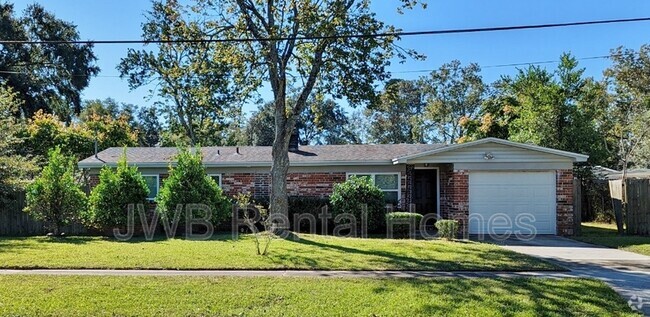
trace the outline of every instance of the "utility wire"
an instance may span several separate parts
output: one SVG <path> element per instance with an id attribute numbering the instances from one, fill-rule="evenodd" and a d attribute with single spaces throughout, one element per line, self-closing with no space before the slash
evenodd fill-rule
<path id="1" fill-rule="evenodd" d="M 81 45 L 110 44 L 162 44 L 185 43 L 207 43 L 230 42 L 247 42 L 270 41 L 305 40 L 337 39 L 348 38 L 368 38 L 391 37 L 454 34 L 487 32 L 520 30 L 552 28 L 591 25 L 623 23 L 650 21 L 650 17 L 584 21 L 580 22 L 555 23 L 496 27 L 453 29 L 404 32 L 406 31 L 377 33 L 369 34 L 350 34 L 315 36 L 289 37 L 257 38 L 193 39 L 151 40 L 86 40 L 72 41 L 50 40 L 37 41 L 5 40 L 0 40 L 0 44 L 9 45 L 13 44 L 18 45 L 39 45 L 43 44 L 52 45 L 62 45 L 77 44 Z"/>
<path id="2" fill-rule="evenodd" d="M 558 60 L 537 61 L 529 62 L 525 62 L 502 64 L 498 64 L 482 66 L 479 63 L 480 69 L 498 68 L 502 68 L 524 66 L 534 65 L 551 64 L 555 64 L 560 62 L 559 58 Z M 71 76 L 76 77 L 87 77 L 110 78 L 118 78 L 123 77 L 118 75 L 91 75 L 75 74 L 71 74 Z M 432 72 L 438 69 L 422 69 L 420 70 L 394 71 L 390 73 L 425 73 Z M 598 56 L 592 56 L 588 57 L 576 58 L 576 60 L 586 60 L 607 59 L 613 56 L 619 56 L 617 55 L 602 55 Z M 29 73 L 17 71 L 0 70 L 0 74 L 20 74 L 29 75 Z"/>
<path id="3" fill-rule="evenodd" d="M 479 65 L 481 69 L 498 68 L 513 67 L 534 65 L 551 64 L 555 64 L 560 62 L 559 58 L 558 60 L 536 61 L 530 62 L 526 62 L 503 64 L 499 64 L 483 66 Z M 613 56 L 619 56 L 617 55 L 601 55 L 599 56 L 592 56 L 588 57 L 576 58 L 576 60 L 590 60 L 603 59 L 607 59 Z M 438 69 L 422 69 L 420 70 L 399 71 L 391 72 L 394 73 L 420 73 L 436 71 Z"/>
<path id="4" fill-rule="evenodd" d="M 533 65 L 552 64 L 559 63 L 559 60 L 550 60 L 546 61 L 525 62 L 505 64 L 499 64 L 482 66 L 478 65 L 482 68 L 480 69 L 493 68 L 502 68 Z M 117 75 L 91 75 L 75 74 L 71 74 L 72 77 L 87 77 L 110 78 L 119 78 L 123 76 Z M 396 71 L 391 73 L 419 73 L 432 72 L 438 69 L 422 69 L 420 70 Z M 575 58 L 578 60 L 585 60 L 606 59 L 612 57 L 608 55 L 603 55 L 601 56 L 596 56 L 580 58 Z M 30 73 L 16 71 L 0 70 L 0 74 L 22 74 L 27 75 Z"/>

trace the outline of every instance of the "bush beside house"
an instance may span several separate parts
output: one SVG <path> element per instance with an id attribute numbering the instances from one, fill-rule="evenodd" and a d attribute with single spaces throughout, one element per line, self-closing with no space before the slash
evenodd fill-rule
<path id="1" fill-rule="evenodd" d="M 415 232 L 419 227 L 420 223 L 423 219 L 423 215 L 417 213 L 405 212 L 392 212 L 386 214 L 386 223 L 389 229 L 392 228 L 392 232 L 395 237 L 409 237 L 409 233 L 412 231 Z"/>
<path id="2" fill-rule="evenodd" d="M 105 166 L 101 171 L 99 177 L 99 184 L 91 191 L 89 202 L 89 209 L 86 218 L 87 222 L 92 226 L 101 229 L 108 229 L 127 226 L 128 220 L 128 204 L 138 204 L 147 205 L 147 198 L 149 191 L 146 182 L 135 166 L 129 166 L 124 154 L 119 161 L 116 169 Z M 135 208 L 135 224 L 139 223 L 139 216 Z"/>
<path id="3" fill-rule="evenodd" d="M 332 213 L 334 217 L 346 213 L 354 215 L 357 219 L 357 223 L 360 223 L 362 218 L 362 211 L 365 205 L 368 216 L 368 230 L 372 232 L 378 232 L 385 228 L 385 218 L 384 193 L 376 186 L 372 182 L 368 177 L 359 177 L 351 176 L 349 179 L 342 183 L 334 185 L 334 189 L 330 198 L 330 202 L 332 207 Z"/>
<path id="4" fill-rule="evenodd" d="M 170 166 L 169 178 L 165 179 L 156 200 L 158 204 L 158 212 L 160 212 L 162 217 L 169 219 L 173 219 L 177 206 L 181 204 L 184 208 L 188 204 L 203 204 L 209 206 L 212 212 L 211 220 L 213 224 L 218 224 L 227 219 L 231 212 L 231 202 L 223 193 L 216 181 L 206 174 L 206 170 L 202 162 L 202 157 L 200 149 L 197 149 L 195 153 L 191 153 L 188 149 L 181 149 L 177 157 L 177 162 L 176 166 Z M 194 217 L 203 217 L 200 211 L 195 211 Z M 185 223 L 182 216 L 179 223 Z"/>
<path id="5" fill-rule="evenodd" d="M 61 152 L 60 148 L 57 147 L 48 153 L 49 158 L 48 163 L 43 169 L 40 175 L 26 188 L 26 204 L 25 211 L 38 220 L 44 221 L 49 230 L 55 235 L 60 235 L 62 227 L 74 221 L 79 220 L 81 213 L 87 208 L 87 198 L 81 187 L 75 180 L 76 166 L 74 159 L 64 156 Z"/>
<path id="6" fill-rule="evenodd" d="M 435 225 L 438 230 L 438 235 L 442 238 L 449 240 L 455 239 L 458 234 L 459 226 L 458 221 L 454 220 L 438 220 Z"/>

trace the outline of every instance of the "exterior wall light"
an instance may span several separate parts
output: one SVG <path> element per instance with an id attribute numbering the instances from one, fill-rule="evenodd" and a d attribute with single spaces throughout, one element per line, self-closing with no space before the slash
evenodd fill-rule
<path id="1" fill-rule="evenodd" d="M 485 152 L 484 157 L 485 160 L 493 160 L 495 158 L 492 152 Z"/>

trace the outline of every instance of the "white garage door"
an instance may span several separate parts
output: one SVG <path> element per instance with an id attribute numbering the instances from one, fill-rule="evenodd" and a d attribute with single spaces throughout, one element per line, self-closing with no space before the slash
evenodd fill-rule
<path id="1" fill-rule="evenodd" d="M 518 232 L 522 234 L 530 234 L 534 232 L 538 234 L 556 234 L 556 184 L 554 172 L 469 172 L 469 207 L 470 213 L 469 228 L 470 234 L 509 233 L 514 234 Z"/>

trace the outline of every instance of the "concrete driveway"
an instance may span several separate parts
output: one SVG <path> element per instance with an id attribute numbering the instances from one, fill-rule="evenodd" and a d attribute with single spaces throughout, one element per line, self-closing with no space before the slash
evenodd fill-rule
<path id="1" fill-rule="evenodd" d="M 630 252 L 594 245 L 556 236 L 539 236 L 529 241 L 524 241 L 510 238 L 504 241 L 489 241 L 499 245 L 506 249 L 552 261 L 570 270 L 569 275 L 577 277 L 595 278 L 601 280 L 609 285 L 631 304 L 640 309 L 646 316 L 650 316 L 650 257 Z"/>

